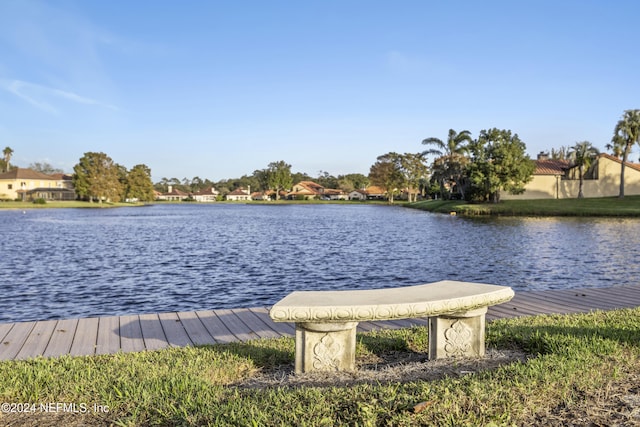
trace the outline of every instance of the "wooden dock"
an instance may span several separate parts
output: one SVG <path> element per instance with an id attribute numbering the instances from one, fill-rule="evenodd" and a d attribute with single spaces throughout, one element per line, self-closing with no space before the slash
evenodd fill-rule
<path id="1" fill-rule="evenodd" d="M 91 355 L 152 350 L 175 347 L 244 341 L 260 338 L 272 338 L 294 335 L 294 325 L 287 323 L 275 323 L 268 317 L 268 308 L 242 308 L 199 311 L 115 316 L 75 319 L 22 322 L 0 324 L 0 360 L 28 359 L 39 356 L 54 357 L 65 355 Z M 488 308 L 487 320 L 520 316 L 556 313 L 574 313 L 640 306 L 640 285 L 590 289 L 576 289 L 518 292 L 510 302 Z M 397 328 L 427 324 L 427 318 L 387 321 L 361 322 L 357 329 L 362 332 L 383 328 Z"/>

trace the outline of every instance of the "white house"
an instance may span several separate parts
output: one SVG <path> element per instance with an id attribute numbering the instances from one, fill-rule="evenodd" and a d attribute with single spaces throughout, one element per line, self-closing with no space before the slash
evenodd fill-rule
<path id="1" fill-rule="evenodd" d="M 203 189 L 197 192 L 191 194 L 192 198 L 198 202 L 215 202 L 220 193 L 212 187 L 208 187 L 210 188 Z"/>
<path id="2" fill-rule="evenodd" d="M 237 189 L 228 194 L 227 193 L 226 200 L 229 201 L 251 201 L 252 199 L 250 193 L 241 188 L 237 188 Z"/>

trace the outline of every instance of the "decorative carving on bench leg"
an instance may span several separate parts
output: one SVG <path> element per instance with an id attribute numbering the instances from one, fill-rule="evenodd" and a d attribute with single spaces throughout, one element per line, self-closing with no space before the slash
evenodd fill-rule
<path id="1" fill-rule="evenodd" d="M 444 332 L 445 342 L 444 349 L 448 357 L 457 357 L 467 355 L 471 350 L 472 334 L 473 334 L 472 330 L 459 320 L 457 320 Z"/>
<path id="2" fill-rule="evenodd" d="M 317 370 L 338 370 L 340 365 L 340 355 L 344 352 L 342 347 L 337 341 L 336 343 L 330 334 L 326 334 L 313 348 L 314 358 L 313 367 Z"/>
<path id="3" fill-rule="evenodd" d="M 450 314 L 443 316 L 429 318 L 429 359 L 438 359 L 452 357 L 480 357 L 485 355 L 485 318 L 486 308 L 464 312 Z"/>
<path id="4" fill-rule="evenodd" d="M 346 322 L 342 323 L 328 323 L 324 324 L 308 323 L 296 323 L 296 350 L 295 369 L 296 373 L 302 373 L 314 371 L 342 371 L 355 369 L 355 354 L 357 322 Z"/>

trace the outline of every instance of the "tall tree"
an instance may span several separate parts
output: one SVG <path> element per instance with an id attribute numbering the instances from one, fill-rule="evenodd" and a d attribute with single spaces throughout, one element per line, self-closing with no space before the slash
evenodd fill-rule
<path id="1" fill-rule="evenodd" d="M 139 164 L 134 166 L 127 174 L 127 198 L 134 199 L 141 201 L 153 201 L 155 197 L 153 184 L 151 178 L 151 169 L 147 166 L 143 164 Z"/>
<path id="2" fill-rule="evenodd" d="M 404 179 L 404 184 L 406 188 L 408 197 L 408 202 L 416 201 L 420 186 L 422 181 L 427 177 L 428 169 L 425 163 L 425 158 L 423 153 L 406 153 L 399 156 L 399 166 Z"/>
<path id="3" fill-rule="evenodd" d="M 598 149 L 593 146 L 591 142 L 587 141 L 583 141 L 581 142 L 576 142 L 569 152 L 569 157 L 574 166 L 578 166 L 579 172 L 579 189 L 578 198 L 584 198 L 583 189 L 583 182 L 585 171 L 589 169 L 593 161 L 599 153 Z"/>
<path id="4" fill-rule="evenodd" d="M 119 185 L 115 191 L 119 191 L 116 197 L 111 199 L 116 201 L 126 200 L 129 196 L 127 195 L 128 191 L 128 171 L 126 167 L 122 165 L 116 163 L 115 166 L 117 173 L 117 177 Z"/>
<path id="5" fill-rule="evenodd" d="M 473 157 L 468 169 L 470 181 L 481 198 L 497 204 L 500 200 L 500 191 L 506 191 L 512 194 L 523 194 L 525 184 L 531 180 L 536 165 L 525 152 L 526 146 L 519 138 L 517 134 L 512 134 L 510 130 L 499 130 L 495 128 L 489 130 L 482 130 L 478 139 L 471 144 L 471 150 Z"/>
<path id="6" fill-rule="evenodd" d="M 290 189 L 293 185 L 291 171 L 291 165 L 290 165 L 283 161 L 279 161 L 275 162 L 271 162 L 266 170 L 267 182 L 268 188 L 274 190 L 276 194 L 276 200 L 279 200 L 280 191 Z"/>
<path id="7" fill-rule="evenodd" d="M 5 171 L 9 171 L 11 167 L 10 166 L 10 162 L 12 155 L 15 151 L 8 146 L 4 148 L 3 153 L 4 160 L 5 164 Z"/>
<path id="8" fill-rule="evenodd" d="M 399 161 L 400 155 L 394 152 L 391 152 L 378 157 L 376 163 L 370 167 L 369 178 L 372 184 L 382 187 L 387 193 L 388 200 L 391 205 L 394 201 L 394 195 L 403 184 L 404 180 L 400 167 L 400 163 Z"/>
<path id="9" fill-rule="evenodd" d="M 88 198 L 90 201 L 97 200 L 101 203 L 110 200 L 114 202 L 119 202 L 123 190 L 119 178 L 119 170 L 118 165 L 114 163 L 112 159 L 104 153 L 87 152 L 74 167 L 73 181 L 76 192 L 79 196 Z"/>
<path id="10" fill-rule="evenodd" d="M 459 133 L 450 128 L 446 143 L 440 139 L 435 137 L 426 138 L 422 142 L 423 145 L 432 145 L 436 147 L 425 151 L 421 154 L 426 155 L 434 155 L 439 156 L 434 160 L 434 164 L 442 173 L 441 186 L 444 187 L 445 182 L 456 188 L 462 197 L 464 197 L 464 188 L 462 181 L 465 175 L 464 170 L 468 162 L 469 144 L 473 141 L 469 130 L 464 130 Z"/>
<path id="11" fill-rule="evenodd" d="M 618 122 L 614 130 L 614 135 L 612 139 L 613 146 L 618 148 L 622 155 L 619 196 L 620 198 L 624 198 L 625 166 L 632 148 L 635 143 L 640 144 L 640 109 L 625 110 L 622 118 Z"/>

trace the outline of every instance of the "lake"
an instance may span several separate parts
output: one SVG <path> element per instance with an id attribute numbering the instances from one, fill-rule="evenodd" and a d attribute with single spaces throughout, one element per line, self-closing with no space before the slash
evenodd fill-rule
<path id="1" fill-rule="evenodd" d="M 393 206 L 316 204 L 308 205 L 182 204 L 110 209 L 59 209 L 1 210 L 0 267 L 1 300 L 0 322 L 242 307 L 269 306 L 293 290 L 364 289 L 412 285 L 450 279 L 512 286 L 516 291 L 637 284 L 640 279 L 640 219 L 553 218 L 475 218 L 453 217 Z"/>

